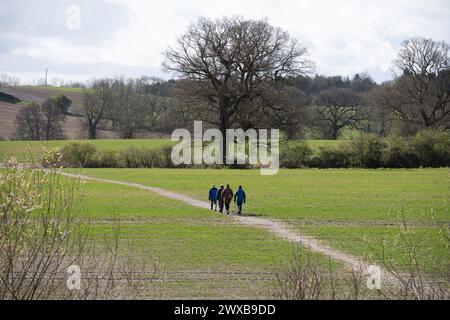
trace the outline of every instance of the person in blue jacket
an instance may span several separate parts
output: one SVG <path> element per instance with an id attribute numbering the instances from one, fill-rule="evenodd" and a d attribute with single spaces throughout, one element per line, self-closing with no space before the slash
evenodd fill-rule
<path id="1" fill-rule="evenodd" d="M 217 195 L 218 189 L 217 189 L 214 184 L 211 189 L 209 191 L 209 200 L 211 203 L 211 210 L 213 210 L 217 211 Z"/>
<path id="2" fill-rule="evenodd" d="M 244 203 L 246 203 L 246 195 L 244 190 L 243 189 L 240 185 L 234 196 L 234 202 L 237 203 L 238 211 L 238 213 L 236 214 L 240 215 L 242 211 L 243 202 Z"/>

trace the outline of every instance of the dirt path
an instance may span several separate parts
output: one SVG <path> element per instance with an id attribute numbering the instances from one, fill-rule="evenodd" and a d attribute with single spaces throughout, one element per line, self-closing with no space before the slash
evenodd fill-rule
<path id="1" fill-rule="evenodd" d="M 356 270 L 366 270 L 368 265 L 359 257 L 348 254 L 325 245 L 317 239 L 299 234 L 281 222 L 266 218 L 244 216 L 230 215 L 230 218 L 243 225 L 262 228 L 269 231 L 283 239 L 300 244 L 308 248 L 312 251 L 320 253 L 343 263 L 350 268 Z M 156 187 L 151 187 L 136 183 L 107 179 L 95 178 L 83 175 L 60 172 L 61 175 L 80 179 L 112 184 L 122 185 L 141 189 L 151 191 L 165 197 L 183 202 L 192 206 L 209 210 L 210 206 L 208 202 L 197 200 L 181 194 Z"/>

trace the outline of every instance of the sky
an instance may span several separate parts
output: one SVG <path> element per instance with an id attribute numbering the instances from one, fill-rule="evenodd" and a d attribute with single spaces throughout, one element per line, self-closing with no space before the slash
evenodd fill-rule
<path id="1" fill-rule="evenodd" d="M 55 78 L 71 81 L 87 81 L 95 78 L 121 76 L 130 77 L 153 76 L 167 79 L 172 76 L 161 71 L 162 54 L 188 26 L 200 17 L 216 18 L 223 16 L 239 15 L 253 19 L 267 18 L 270 24 L 282 28 L 309 49 L 310 57 L 315 63 L 316 74 L 351 76 L 356 73 L 368 72 L 378 83 L 392 78 L 391 67 L 402 41 L 410 37 L 419 36 L 450 43 L 450 0 L 444 0 L 278 0 L 159 0 L 0 0 L 0 73 L 20 77 L 24 83 L 34 83 L 45 76 L 45 68 L 49 70 L 49 81 Z"/>

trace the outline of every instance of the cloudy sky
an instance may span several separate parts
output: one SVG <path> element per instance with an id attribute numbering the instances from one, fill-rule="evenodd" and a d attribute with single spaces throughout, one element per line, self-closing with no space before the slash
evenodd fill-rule
<path id="1" fill-rule="evenodd" d="M 49 79 L 56 77 L 74 81 L 110 76 L 140 77 L 144 75 L 168 78 L 160 69 L 162 53 L 187 26 L 201 16 L 218 17 L 225 15 L 242 15 L 249 18 L 259 19 L 267 17 L 272 25 L 281 27 L 308 47 L 312 59 L 316 64 L 316 73 L 328 75 L 352 75 L 358 72 L 369 72 L 378 82 L 391 79 L 390 65 L 400 44 L 404 39 L 414 36 L 428 37 L 436 40 L 450 42 L 450 0 L 444 0 L 289 0 L 224 0 L 220 1 L 186 0 L 0 0 L 0 74 L 15 75 L 28 82 L 42 78 L 45 73 L 45 68 L 49 68 Z"/>

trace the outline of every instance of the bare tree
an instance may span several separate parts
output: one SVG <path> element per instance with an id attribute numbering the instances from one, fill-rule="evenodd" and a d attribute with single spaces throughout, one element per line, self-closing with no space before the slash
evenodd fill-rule
<path id="1" fill-rule="evenodd" d="M 44 120 L 41 112 L 41 108 L 39 104 L 33 102 L 33 103 L 20 109 L 16 117 L 16 138 L 24 140 L 41 140 L 44 135 Z"/>
<path id="2" fill-rule="evenodd" d="M 113 93 L 112 102 L 110 106 L 107 110 L 107 118 L 111 121 L 113 129 L 119 129 L 120 114 L 122 109 L 127 105 L 129 98 L 133 92 L 133 87 L 122 77 L 113 79 L 111 86 L 111 89 Z"/>
<path id="3" fill-rule="evenodd" d="M 91 85 L 89 90 L 86 90 L 83 96 L 84 122 L 88 132 L 89 138 L 94 139 L 97 137 L 97 128 L 102 121 L 110 121 L 114 130 L 118 130 L 123 138 L 133 138 L 138 130 L 143 129 L 153 130 L 157 128 L 162 113 L 166 111 L 168 98 L 167 92 L 164 94 L 160 91 L 165 89 L 162 81 L 155 78 L 127 79 L 121 77 L 114 79 L 105 79 L 95 80 Z"/>
<path id="4" fill-rule="evenodd" d="M 146 101 L 145 97 L 139 94 L 132 93 L 128 98 L 125 104 L 120 108 L 119 113 L 119 123 L 118 123 L 122 138 L 126 139 L 130 139 L 134 138 L 136 133 L 144 124 L 147 113 L 146 105 Z"/>
<path id="5" fill-rule="evenodd" d="M 307 49 L 291 38 L 287 32 L 272 26 L 265 20 L 248 20 L 241 17 L 225 17 L 215 20 L 200 18 L 198 22 L 190 26 L 184 35 L 178 38 L 176 46 L 168 49 L 165 53 L 164 69 L 177 75 L 185 81 L 179 84 L 186 84 L 182 88 L 187 97 L 192 97 L 191 110 L 200 115 L 202 120 L 217 126 L 224 135 L 227 129 L 238 123 L 240 114 L 246 103 L 259 96 L 264 88 L 262 84 L 277 80 L 283 77 L 294 76 L 304 73 L 313 67 L 307 56 Z M 223 139 L 224 146 L 228 143 Z"/>
<path id="6" fill-rule="evenodd" d="M 0 87 L 3 86 L 19 86 L 21 81 L 19 77 L 12 76 L 5 74 L 0 74 Z"/>
<path id="7" fill-rule="evenodd" d="M 330 89 L 320 92 L 317 96 L 314 103 L 317 106 L 316 111 L 316 119 L 318 123 L 326 132 L 330 138 L 336 140 L 340 131 L 346 127 L 354 125 L 363 118 L 361 107 L 363 103 L 361 96 L 349 89 L 342 88 L 338 89 Z"/>
<path id="8" fill-rule="evenodd" d="M 34 102 L 27 106 L 21 109 L 16 117 L 16 126 L 17 124 L 16 134 L 17 138 L 29 140 L 43 140 L 60 139 L 64 138 L 62 126 L 66 118 L 66 114 L 71 103 L 70 99 L 63 95 L 58 95 L 47 98 L 41 105 Z"/>
<path id="9" fill-rule="evenodd" d="M 107 79 L 93 81 L 91 90 L 84 92 L 83 97 L 83 106 L 85 119 L 85 125 L 88 130 L 88 134 L 90 139 L 97 139 L 97 128 L 100 122 L 104 119 L 109 108 L 111 108 L 113 102 L 112 81 Z"/>
<path id="10" fill-rule="evenodd" d="M 242 110 L 237 116 L 238 122 L 243 129 L 256 128 L 277 128 L 283 131 L 288 139 L 292 139 L 300 133 L 301 126 L 306 122 L 308 118 L 304 108 L 308 103 L 309 99 L 302 91 L 295 87 L 288 84 L 284 81 L 280 80 L 275 83 L 266 83 L 259 96 L 251 101 L 244 104 Z"/>
<path id="11" fill-rule="evenodd" d="M 164 92 L 167 90 L 167 83 L 161 79 L 150 77 L 142 77 L 136 80 L 134 85 L 136 93 L 141 96 L 143 105 L 145 107 L 145 111 L 142 125 L 144 129 L 153 130 L 157 130 L 161 128 L 161 118 L 168 108 L 168 92 Z"/>
<path id="12" fill-rule="evenodd" d="M 109 120 L 111 120 L 113 128 L 119 130 L 123 138 L 128 139 L 133 138 L 136 132 L 142 125 L 144 120 L 143 101 L 140 96 L 136 94 L 135 81 L 130 79 L 126 80 L 122 77 L 113 80 L 111 88 L 112 92 L 112 102 L 107 110 Z"/>
<path id="13" fill-rule="evenodd" d="M 57 77 L 52 77 L 50 81 L 50 83 L 54 86 L 59 87 L 63 87 L 65 83 L 64 80 L 64 79 Z"/>
<path id="14" fill-rule="evenodd" d="M 396 60 L 395 59 L 394 66 L 400 73 L 391 87 L 387 98 L 393 111 L 403 120 L 416 125 L 419 128 L 437 128 L 450 129 L 450 69 L 449 46 L 444 42 L 436 42 L 430 39 L 418 38 L 412 38 L 404 42 Z"/>
<path id="15" fill-rule="evenodd" d="M 389 88 L 385 85 L 381 85 L 372 88 L 369 92 L 367 92 L 365 97 L 366 103 L 363 107 L 367 115 L 367 119 L 365 119 L 360 125 L 360 129 L 367 132 L 371 133 L 375 133 L 380 136 L 383 137 L 389 134 L 393 128 L 394 122 L 394 118 L 392 110 L 389 106 L 389 101 L 385 101 L 386 92 Z"/>
<path id="16" fill-rule="evenodd" d="M 128 139 L 134 138 L 136 131 L 142 127 L 144 123 L 146 115 L 146 98 L 141 94 L 136 92 L 135 81 L 130 79 L 126 80 L 122 78 L 114 80 L 112 88 L 113 90 L 113 101 L 110 110 L 111 119 L 113 123 L 113 127 L 118 128 L 123 139 Z"/>
<path id="17" fill-rule="evenodd" d="M 358 73 L 354 75 L 353 79 L 349 82 L 349 87 L 356 92 L 364 92 L 368 91 L 376 86 L 375 82 L 369 74 L 365 72 L 361 73 Z"/>
<path id="18" fill-rule="evenodd" d="M 41 105 L 41 110 L 44 123 L 43 134 L 44 132 L 44 139 L 47 140 L 63 139 L 64 137 L 62 126 L 66 119 L 66 115 L 63 111 L 65 107 L 60 104 L 60 96 L 53 96 L 44 101 Z"/>

